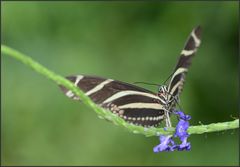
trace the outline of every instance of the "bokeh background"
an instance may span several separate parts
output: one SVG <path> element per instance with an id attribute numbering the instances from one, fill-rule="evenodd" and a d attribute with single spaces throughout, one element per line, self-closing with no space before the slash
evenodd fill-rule
<path id="1" fill-rule="evenodd" d="M 229 121 L 238 116 L 237 110 L 238 94 L 238 75 L 237 71 L 238 57 L 238 2 L 109 2 L 2 2 L 2 43 L 14 48 L 28 55 L 50 69 L 64 76 L 75 74 L 87 74 L 116 79 L 131 83 L 138 81 L 162 84 L 172 72 L 182 48 L 193 27 L 201 25 L 203 29 L 202 44 L 191 66 L 181 98 L 181 106 L 185 112 L 192 116 L 191 124 L 195 125 Z M 192 151 L 154 153 L 151 149 L 160 142 L 157 137 L 147 137 L 130 133 L 125 129 L 118 127 L 111 123 L 98 118 L 95 112 L 79 102 L 73 101 L 64 96 L 56 84 L 30 69 L 24 65 L 9 57 L 2 55 L 1 59 L 2 91 L 1 96 L 2 124 L 2 144 L 1 151 L 2 165 L 237 165 L 239 161 L 239 134 L 237 130 L 232 130 L 191 136 Z M 139 85 L 156 92 L 157 87 L 146 85 Z"/>

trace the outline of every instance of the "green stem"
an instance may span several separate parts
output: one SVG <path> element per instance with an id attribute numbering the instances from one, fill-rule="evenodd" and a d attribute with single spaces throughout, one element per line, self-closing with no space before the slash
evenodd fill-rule
<path id="1" fill-rule="evenodd" d="M 111 121 L 115 124 L 119 126 L 127 128 L 130 131 L 134 133 L 144 134 L 146 136 L 158 136 L 161 134 L 167 134 L 171 135 L 175 132 L 175 128 L 167 128 L 169 129 L 165 130 L 162 128 L 155 128 L 153 127 L 149 128 L 145 128 L 141 126 L 137 126 L 126 122 L 124 120 L 107 110 L 105 110 L 99 107 L 87 96 L 77 87 L 74 84 L 63 77 L 51 71 L 40 64 L 29 57 L 9 47 L 2 45 L 1 46 L 1 52 L 6 55 L 10 56 L 16 59 L 25 64 L 33 69 L 37 72 L 48 78 L 58 84 L 60 84 L 64 86 L 80 97 L 83 103 L 84 103 L 95 111 L 99 116 L 99 117 L 104 118 Z M 188 130 L 189 135 L 190 134 L 199 134 L 226 130 L 239 128 L 239 119 L 237 119 L 232 121 L 219 123 L 214 123 L 207 125 L 190 126 Z"/>

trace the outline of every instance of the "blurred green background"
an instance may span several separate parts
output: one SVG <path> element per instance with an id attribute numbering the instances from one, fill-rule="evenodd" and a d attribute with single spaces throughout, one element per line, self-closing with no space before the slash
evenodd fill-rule
<path id="1" fill-rule="evenodd" d="M 238 117 L 237 109 L 238 95 L 238 75 L 237 71 L 238 57 L 238 1 L 234 2 L 83 2 L 2 2 L 2 43 L 14 48 L 30 56 L 50 69 L 64 76 L 75 74 L 87 74 L 116 79 L 131 83 L 138 81 L 162 84 L 172 72 L 182 48 L 193 27 L 201 25 L 203 29 L 202 44 L 193 60 L 181 98 L 181 105 L 185 112 L 192 116 L 191 124 L 196 126 L 200 123 L 206 124 L 233 120 L 233 117 Z M 157 137 L 147 138 L 143 136 L 130 133 L 125 129 L 116 126 L 109 122 L 99 119 L 94 111 L 82 104 L 67 98 L 60 90 L 56 84 L 13 59 L 4 55 L 1 58 L 2 92 L 1 96 L 2 122 L 2 144 L 1 151 L 2 165 L 237 165 L 239 153 L 239 132 L 235 130 L 191 136 L 192 151 L 154 153 L 151 149 L 160 142 Z M 142 85 L 146 88 L 156 92 L 157 88 L 153 86 Z"/>

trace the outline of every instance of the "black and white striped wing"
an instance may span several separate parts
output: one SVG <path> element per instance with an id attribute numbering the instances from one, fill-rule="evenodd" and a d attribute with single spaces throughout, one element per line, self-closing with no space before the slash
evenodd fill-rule
<path id="1" fill-rule="evenodd" d="M 84 91 L 85 95 L 89 96 L 95 103 L 106 109 L 108 109 L 122 118 L 128 122 L 143 126 L 157 126 L 164 118 L 164 112 L 163 107 L 159 98 L 159 97 L 152 92 L 148 90 L 126 83 L 119 81 L 92 76 L 76 75 L 78 76 L 70 76 L 66 77 L 82 90 Z M 81 100 L 71 92 L 64 87 L 60 86 L 66 95 L 71 98 L 77 100 Z"/>
<path id="2" fill-rule="evenodd" d="M 197 51 L 197 50 L 200 45 L 200 40 L 201 30 L 200 26 L 198 26 L 191 32 L 190 36 L 187 41 L 184 48 L 181 53 L 180 57 L 176 66 L 173 74 L 168 85 L 168 92 L 170 93 L 169 100 L 170 101 L 172 101 L 171 106 L 170 108 L 174 107 L 177 101 L 172 99 L 178 99 L 180 94 L 182 90 L 185 79 L 186 74 L 191 63 L 192 58 Z"/>

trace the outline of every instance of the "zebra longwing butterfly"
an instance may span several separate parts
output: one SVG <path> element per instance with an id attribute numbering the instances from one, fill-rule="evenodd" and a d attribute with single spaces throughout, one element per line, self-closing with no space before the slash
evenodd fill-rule
<path id="1" fill-rule="evenodd" d="M 192 58 L 196 52 L 200 44 L 201 29 L 198 25 L 191 33 L 182 51 L 177 64 L 172 75 L 168 84 L 166 85 L 160 86 L 158 93 L 154 93 L 150 91 L 140 87 L 120 81 L 93 76 L 80 75 L 72 76 L 65 77 L 72 82 L 82 90 L 85 92 L 85 95 L 89 96 L 93 101 L 101 107 L 109 110 L 115 114 L 122 118 L 127 122 L 146 127 L 155 126 L 159 125 L 160 122 L 164 120 L 166 121 L 166 126 L 171 126 L 169 116 L 175 109 L 176 103 L 178 102 L 179 96 L 182 90 L 186 74 L 190 65 Z M 75 100 L 80 100 L 78 96 L 74 95 L 73 92 L 60 85 L 61 88 L 65 94 L 67 96 Z"/>

